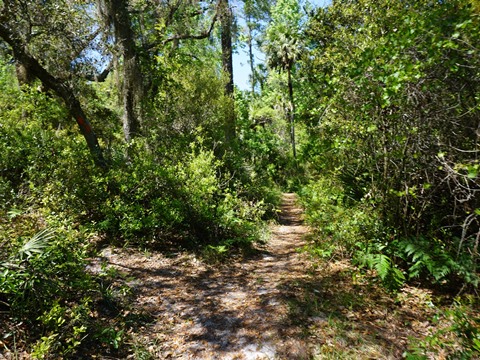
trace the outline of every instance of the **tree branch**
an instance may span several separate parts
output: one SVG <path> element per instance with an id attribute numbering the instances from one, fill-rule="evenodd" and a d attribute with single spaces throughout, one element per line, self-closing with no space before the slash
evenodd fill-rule
<path id="1" fill-rule="evenodd" d="M 108 65 L 101 73 L 91 74 L 87 74 L 83 77 L 88 81 L 97 82 L 104 82 L 113 68 L 113 61 L 111 61 Z"/>
<path id="2" fill-rule="evenodd" d="M 103 168 L 107 167 L 102 151 L 95 133 L 94 133 L 91 125 L 82 109 L 81 105 L 74 93 L 62 80 L 55 77 L 51 74 L 31 55 L 27 51 L 24 45 L 20 40 L 17 34 L 12 31 L 6 21 L 4 16 L 0 16 L 0 37 L 9 44 L 12 49 L 15 58 L 21 63 L 28 67 L 32 74 L 36 77 L 48 88 L 54 91 L 58 96 L 62 98 L 71 116 L 76 120 L 81 132 L 85 139 L 96 164 Z"/>
<path id="3" fill-rule="evenodd" d="M 190 33 L 174 35 L 162 41 L 154 42 L 145 46 L 145 50 L 149 50 L 160 45 L 165 45 L 170 42 L 189 39 L 198 40 L 204 39 L 210 37 L 211 34 L 218 18 L 218 9 L 217 9 L 209 27 L 199 34 L 190 34 Z"/>
<path id="4" fill-rule="evenodd" d="M 213 30 L 215 24 L 217 19 L 217 12 L 212 19 L 212 21 L 209 28 L 203 31 L 202 33 L 198 34 L 181 34 L 175 35 L 164 40 L 163 39 L 162 45 L 165 45 L 170 42 L 175 41 L 189 39 L 193 39 L 198 40 L 208 38 Z"/>

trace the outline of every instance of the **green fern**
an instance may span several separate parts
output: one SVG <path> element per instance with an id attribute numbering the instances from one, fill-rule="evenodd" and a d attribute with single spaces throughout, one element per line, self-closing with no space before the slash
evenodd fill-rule
<path id="1" fill-rule="evenodd" d="M 377 272 L 379 276 L 382 280 L 385 280 L 388 276 L 391 271 L 392 267 L 392 263 L 389 257 L 383 254 L 375 254 L 372 259 L 373 260 L 372 265 L 372 266 Z"/>
<path id="2" fill-rule="evenodd" d="M 429 240 L 422 237 L 416 238 L 405 239 L 397 243 L 400 254 L 405 260 L 411 264 L 408 270 L 409 276 L 410 278 L 419 277 L 424 270 L 433 277 L 436 281 L 439 281 L 446 278 L 456 267 L 455 262 L 440 244 L 434 240 Z"/>
<path id="3" fill-rule="evenodd" d="M 366 266 L 372 269 L 375 269 L 378 275 L 386 287 L 391 290 L 395 291 L 402 287 L 406 280 L 405 276 L 401 270 L 396 266 L 389 256 L 381 253 L 362 253 L 360 257 L 357 257 L 361 266 Z"/>

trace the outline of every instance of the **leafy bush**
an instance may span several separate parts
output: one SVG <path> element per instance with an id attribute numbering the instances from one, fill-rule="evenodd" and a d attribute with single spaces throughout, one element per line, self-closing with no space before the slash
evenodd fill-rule
<path id="1" fill-rule="evenodd" d="M 264 211 L 263 201 L 254 202 L 242 197 L 237 190 L 242 188 L 241 183 L 234 187 L 234 181 L 227 173 L 223 173 L 222 162 L 215 157 L 213 151 L 207 150 L 200 145 L 192 144 L 190 150 L 184 154 L 182 159 L 171 160 L 159 157 L 154 154 L 142 154 L 143 145 L 139 140 L 129 145 L 129 162 L 125 164 L 121 152 L 105 178 L 97 177 L 97 187 L 108 189 L 109 193 L 103 195 L 105 201 L 97 210 L 98 221 L 94 226 L 97 230 L 108 233 L 113 237 L 132 243 L 141 243 L 145 245 L 161 246 L 165 243 L 177 242 L 186 245 L 215 243 L 224 240 L 244 242 L 246 238 L 250 242 L 258 238 L 260 221 Z"/>
<path id="2" fill-rule="evenodd" d="M 474 304 L 465 305 L 457 300 L 451 309 L 442 314 L 437 314 L 433 320 L 436 325 L 435 330 L 423 340 L 413 339 L 410 342 L 409 349 L 404 355 L 405 358 L 410 360 L 419 359 L 426 359 L 442 357 L 449 359 L 473 359 L 477 358 L 480 351 L 480 319 L 477 312 L 473 312 Z"/>
<path id="3" fill-rule="evenodd" d="M 344 193 L 343 187 L 333 178 L 328 178 L 322 177 L 304 187 L 300 193 L 302 202 L 304 203 L 306 210 L 306 221 L 311 224 L 322 238 L 322 242 L 327 239 L 347 251 L 350 255 L 361 243 L 368 244 L 372 238 L 378 237 L 381 231 L 381 224 L 375 211 L 366 203 L 356 203 L 351 201 Z"/>
<path id="4" fill-rule="evenodd" d="M 359 202 L 346 195 L 340 181 L 329 179 L 323 177 L 303 188 L 301 195 L 306 208 L 307 222 L 314 226 L 317 234 L 320 238 L 314 245 L 313 253 L 332 256 L 332 245 L 336 248 L 333 252 L 343 252 L 343 256 L 350 256 L 357 265 L 375 270 L 378 276 L 390 290 L 395 290 L 401 287 L 406 280 L 402 271 L 395 263 L 394 258 L 390 257 L 386 251 L 387 243 L 384 239 L 387 235 L 377 213 L 370 207 L 366 201 Z"/>
<path id="5" fill-rule="evenodd" d="M 419 1 L 407 6 L 403 3 L 379 0 L 374 3 L 362 1 L 335 1 L 327 8 L 320 9 L 311 17 L 307 37 L 311 42 L 312 49 L 302 61 L 310 87 L 306 92 L 315 96 L 302 99 L 308 122 L 309 140 L 304 152 L 312 162 L 307 168 L 314 174 L 333 175 L 341 188 L 341 202 L 350 201 L 355 209 L 337 229 L 334 216 L 319 213 L 314 216 L 326 228 L 333 227 L 333 236 L 338 236 L 362 211 L 376 219 L 367 243 L 359 243 L 361 262 L 382 270 L 385 280 L 390 273 L 400 281 L 403 274 L 441 281 L 460 281 L 477 286 L 479 205 L 478 146 L 478 108 L 476 99 L 480 90 L 477 70 L 480 58 L 478 52 L 480 22 L 477 11 L 468 2 L 456 1 L 441 2 Z M 325 200 L 324 205 L 331 210 L 327 214 L 337 214 L 347 211 L 335 201 L 329 203 Z M 354 230 L 346 231 L 350 235 L 358 233 Z"/>
<path id="6" fill-rule="evenodd" d="M 258 237 L 259 223 L 266 207 L 262 201 L 255 201 L 251 190 L 246 191 L 246 186 L 230 176 L 221 161 L 216 158 L 213 151 L 207 150 L 201 145 L 195 145 L 179 154 L 173 149 L 158 148 L 154 151 L 145 151 L 147 141 L 139 139 L 125 147 L 121 145 L 112 146 L 110 153 L 110 167 L 107 173 L 95 168 L 87 154 L 85 144 L 79 135 L 72 135 L 69 125 L 62 130 L 42 129 L 36 122 L 19 130 L 10 118 L 0 130 L 7 140 L 0 145 L 0 162 L 2 171 L 0 184 L 5 190 L 2 194 L 6 201 L 2 206 L 37 207 L 47 220 L 72 222 L 89 227 L 95 231 L 103 232 L 112 238 L 123 241 L 161 245 L 165 241 L 202 243 L 215 242 L 224 239 L 254 239 Z M 18 147 L 18 143 L 25 143 L 24 147 Z"/>
<path id="7" fill-rule="evenodd" d="M 439 239 L 427 239 L 423 237 L 398 240 L 392 243 L 392 247 L 395 255 L 405 261 L 409 278 L 433 278 L 434 283 L 440 283 L 446 281 L 456 282 L 459 278 L 463 284 L 469 284 L 478 287 L 479 278 L 476 269 L 476 265 L 471 256 L 464 254 L 457 256 L 448 248 L 444 242 Z"/>
<path id="8" fill-rule="evenodd" d="M 375 270 L 377 275 L 382 281 L 386 288 L 392 291 L 397 291 L 405 284 L 406 278 L 402 270 L 394 261 L 394 257 L 386 255 L 387 251 L 383 249 L 387 246 L 374 243 L 368 248 L 360 248 L 355 255 L 354 262 L 362 267 L 367 267 Z"/>
<path id="9" fill-rule="evenodd" d="M 273 213 L 271 203 L 275 198 L 270 175 L 259 169 L 244 171 L 246 161 L 232 154 L 233 161 L 225 154 L 223 161 L 214 150 L 222 133 L 221 128 L 225 107 L 221 83 L 214 72 L 198 64 L 201 76 L 183 68 L 176 68 L 179 73 L 171 74 L 169 86 L 177 92 L 178 98 L 169 96 L 170 110 L 159 113 L 165 121 L 151 125 L 143 136 L 126 145 L 119 141 L 117 119 L 114 111 L 103 107 L 102 102 L 112 105 L 116 102 L 98 85 L 99 97 L 92 88 L 84 86 L 84 93 L 93 99 L 86 108 L 88 113 L 104 116 L 102 136 L 108 147 L 109 170 L 102 171 L 94 166 L 90 158 L 83 137 L 79 134 L 74 121 L 70 121 L 56 99 L 29 87 L 19 89 L 13 85 L 14 71 L 12 66 L 2 65 L 8 70 L 0 81 L 0 87 L 5 89 L 0 98 L 1 119 L 0 134 L 5 141 L 0 142 L 0 184 L 2 200 L 6 211 L 12 208 L 36 208 L 47 221 L 74 224 L 92 229 L 119 243 L 124 242 L 160 245 L 167 243 L 207 244 L 227 240 L 231 243 L 251 241 L 260 237 L 260 221 L 268 208 Z M 265 204 L 263 195 L 270 197 Z M 205 101 L 191 101 L 200 97 Z"/>
<path id="10" fill-rule="evenodd" d="M 379 215 L 368 202 L 367 198 L 357 200 L 345 194 L 341 181 L 326 179 L 322 177 L 303 188 L 301 194 L 303 203 L 306 207 L 307 220 L 315 229 L 317 235 L 321 240 L 315 243 L 314 253 L 332 256 L 332 245 L 336 248 L 335 252 L 346 251 L 357 265 L 375 270 L 388 289 L 397 290 L 407 281 L 416 278 L 420 278 L 439 284 L 451 283 L 458 284 L 458 279 L 463 284 L 478 286 L 478 275 L 475 262 L 471 255 L 460 252 L 455 253 L 460 247 L 459 240 L 448 245 L 439 239 L 428 239 L 424 237 L 398 239 L 395 231 L 384 226 Z"/>
<path id="11" fill-rule="evenodd" d="M 42 358 L 57 354 L 64 356 L 71 356 L 82 343 L 89 329 L 91 305 L 90 295 L 95 288 L 94 282 L 85 272 L 85 261 L 87 250 L 83 236 L 74 231 L 44 229 L 27 238 L 11 239 L 12 246 L 2 249 L 6 255 L 0 262 L 0 297 L 4 305 L 8 307 L 11 323 L 27 323 L 27 334 L 34 341 L 32 355 L 37 358 Z M 13 326 L 11 331 L 4 329 L 2 334 L 7 344 L 15 346 L 15 341 L 21 343 L 27 339 L 19 338 Z M 17 225 L 28 224 L 15 219 Z"/>

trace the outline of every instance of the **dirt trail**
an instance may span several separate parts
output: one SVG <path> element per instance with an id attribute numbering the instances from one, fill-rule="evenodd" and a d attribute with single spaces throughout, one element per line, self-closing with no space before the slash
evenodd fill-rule
<path id="1" fill-rule="evenodd" d="M 296 251 L 303 244 L 303 237 L 309 231 L 302 221 L 302 211 L 296 204 L 296 194 L 284 194 L 279 224 L 271 227 L 271 240 L 260 253 L 252 257 L 220 266 L 210 266 L 198 260 L 192 255 L 184 255 L 168 258 L 161 254 L 147 254 L 131 251 L 107 249 L 102 253 L 108 264 L 122 264 L 117 268 L 129 278 L 135 310 L 141 309 L 149 315 L 149 321 L 134 331 L 133 337 L 147 349 L 157 359 L 177 358 L 184 359 L 264 359 L 283 358 L 287 359 L 306 358 L 309 351 L 301 336 L 301 327 L 292 323 L 287 300 L 288 295 L 306 276 L 306 257 Z"/>

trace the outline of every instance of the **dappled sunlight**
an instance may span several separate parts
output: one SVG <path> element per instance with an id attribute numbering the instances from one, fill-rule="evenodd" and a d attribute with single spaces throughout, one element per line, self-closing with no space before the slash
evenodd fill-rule
<path id="1" fill-rule="evenodd" d="M 408 344 L 409 339 L 425 335 L 434 325 L 428 320 L 435 313 L 429 301 L 430 297 L 427 291 L 406 287 L 396 297 L 386 292 L 384 288 L 375 283 L 371 275 L 359 275 L 358 270 L 346 261 L 332 261 L 310 271 L 310 276 L 302 280 L 287 281 L 283 284 L 285 298 L 289 306 L 289 318 L 292 323 L 304 323 L 307 335 L 315 344 L 315 353 L 321 358 L 335 355 L 344 358 L 361 358 L 396 359 L 401 358 Z"/>
<path id="2" fill-rule="evenodd" d="M 271 240 L 262 250 L 242 259 L 225 264 L 209 265 L 194 255 L 185 253 L 168 258 L 159 253 L 143 253 L 139 251 L 104 249 L 103 256 L 104 266 L 116 268 L 133 291 L 132 309 L 147 314 L 146 320 L 131 330 L 132 339 L 144 345 L 155 358 L 179 357 L 185 359 L 301 359 L 315 357 L 330 357 L 396 359 L 405 351 L 409 337 L 423 336 L 432 325 L 426 319 L 431 313 L 428 307 L 428 294 L 421 295 L 408 287 L 395 299 L 367 275 L 362 275 L 345 260 L 326 262 L 311 259 L 308 253 L 299 249 L 309 247 L 305 240 L 310 230 L 302 224 L 301 209 L 296 206 L 294 194 L 286 194 L 279 222 L 283 224 L 272 226 Z"/>
<path id="3" fill-rule="evenodd" d="M 307 252 L 300 250 L 308 248 L 309 228 L 301 223 L 301 210 L 294 203 L 294 195 L 284 195 L 280 224 L 272 227 L 270 241 L 262 250 L 248 257 L 225 264 L 210 265 L 190 253 L 180 253 L 168 258 L 159 253 L 107 249 L 103 251 L 104 266 L 117 268 L 133 291 L 133 308 L 138 312 L 148 314 L 146 321 L 132 330 L 131 336 L 146 347 L 155 358 L 177 357 L 197 359 L 260 359 L 264 358 L 299 359 L 315 357 L 324 358 L 352 358 L 399 359 L 408 345 L 408 338 L 423 337 L 432 326 L 427 318 L 434 313 L 429 306 L 429 293 L 407 287 L 395 298 L 376 282 L 372 274 L 361 274 L 347 260 L 325 261 L 313 260 Z"/>
<path id="4" fill-rule="evenodd" d="M 308 231 L 299 218 L 301 211 L 294 205 L 295 195 L 290 194 L 285 197 L 281 218 L 282 225 L 272 227 L 272 239 L 261 252 L 230 264 L 208 265 L 191 254 L 181 254 L 171 259 L 157 253 L 144 254 L 140 252 L 108 249 L 103 251 L 103 260 L 107 266 L 116 268 L 128 282 L 134 294 L 134 307 L 137 311 L 149 313 L 151 320 L 134 330 L 133 336 L 139 341 L 152 346 L 150 352 L 157 358 L 180 356 L 184 358 L 242 358 L 249 359 L 281 357 L 302 358 L 310 352 L 302 336 L 302 326 L 293 326 L 288 320 L 288 307 L 284 299 L 284 281 L 295 282 L 306 281 L 306 256 L 296 250 L 304 244 L 302 238 Z M 282 219 L 288 219 L 288 225 Z"/>

